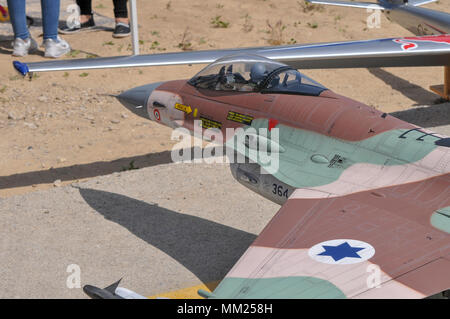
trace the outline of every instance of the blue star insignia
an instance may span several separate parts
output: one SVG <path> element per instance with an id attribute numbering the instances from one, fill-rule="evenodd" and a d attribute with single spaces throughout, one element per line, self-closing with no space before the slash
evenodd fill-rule
<path id="1" fill-rule="evenodd" d="M 334 261 L 338 261 L 342 259 L 347 257 L 354 258 L 360 258 L 362 257 L 357 254 L 357 252 L 366 248 L 353 247 L 348 244 L 348 242 L 345 242 L 337 246 L 332 246 L 322 245 L 322 246 L 325 250 L 325 251 L 317 255 L 324 256 L 330 256 L 332 257 Z"/>

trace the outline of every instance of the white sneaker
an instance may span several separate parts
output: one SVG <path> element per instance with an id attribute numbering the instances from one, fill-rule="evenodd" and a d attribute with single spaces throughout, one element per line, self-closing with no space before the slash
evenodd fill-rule
<path id="1" fill-rule="evenodd" d="M 29 39 L 24 40 L 20 38 L 16 38 L 13 43 L 13 51 L 12 55 L 15 56 L 22 57 L 28 55 L 28 54 L 37 50 L 38 46 L 35 40 L 30 37 Z"/>
<path id="2" fill-rule="evenodd" d="M 71 48 L 67 41 L 63 40 L 62 38 L 58 37 L 57 40 L 50 39 L 46 39 L 44 42 L 45 50 L 45 57 L 52 58 L 58 58 L 65 54 L 69 53 L 71 50 Z"/>

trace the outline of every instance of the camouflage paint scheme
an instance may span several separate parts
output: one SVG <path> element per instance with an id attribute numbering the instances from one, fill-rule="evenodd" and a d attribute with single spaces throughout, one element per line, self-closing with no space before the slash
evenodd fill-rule
<path id="1" fill-rule="evenodd" d="M 242 127 L 267 128 L 272 121 L 280 131 L 280 144 L 285 151 L 280 154 L 280 169 L 274 176 L 294 189 L 288 200 L 213 293 L 207 296 L 211 298 L 423 298 L 450 288 L 450 225 L 450 147 L 449 139 L 400 120 L 368 106 L 325 89 L 319 96 L 308 96 L 284 94 L 263 94 L 256 92 L 229 92 L 198 89 L 183 80 L 165 82 L 158 86 L 148 98 L 147 108 L 150 119 L 172 127 L 183 127 L 194 130 L 194 120 L 202 117 L 221 123 L 221 129 Z M 374 257 L 360 263 L 332 265 L 318 262 L 308 256 L 308 249 L 321 242 L 341 238 L 362 240 L 375 248 Z M 381 288 L 368 288 L 367 281 L 369 274 L 367 270 L 370 265 L 380 266 Z M 247 115 L 253 119 L 249 126 L 226 119 L 229 111 Z M 191 107 L 193 111 L 189 113 L 175 108 L 176 103 Z M 343 160 L 337 165 L 331 165 L 331 159 L 337 155 Z M 320 156 L 324 161 L 312 161 L 313 156 Z M 166 106 L 162 108 L 154 107 L 155 101 Z M 156 108 L 160 114 L 157 119 L 153 113 Z"/>

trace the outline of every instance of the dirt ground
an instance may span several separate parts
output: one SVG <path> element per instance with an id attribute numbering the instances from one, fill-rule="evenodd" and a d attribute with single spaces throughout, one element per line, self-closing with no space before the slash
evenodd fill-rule
<path id="1" fill-rule="evenodd" d="M 170 140 L 171 130 L 137 117 L 122 107 L 120 103 L 108 95 L 151 82 L 190 77 L 204 66 L 170 67 L 40 73 L 31 81 L 22 78 L 13 70 L 9 35 L 0 33 L 0 198 L 35 190 L 57 186 L 73 181 L 111 173 L 134 167 L 144 167 L 170 162 L 170 148 L 175 142 Z M 355 9 L 317 6 L 312 9 L 305 7 L 303 0 L 249 0 L 244 2 L 236 0 L 221 1 L 138 0 L 141 54 L 179 51 L 183 48 L 197 50 L 268 45 L 272 43 L 303 43 L 367 39 L 411 35 L 408 31 L 382 17 L 381 29 L 366 28 L 367 11 Z M 427 87 L 442 83 L 443 73 L 442 68 L 385 68 L 387 69 L 311 70 L 304 72 L 334 91 L 388 112 L 401 111 L 423 105 L 431 105 L 438 99 Z M 131 54 L 131 38 L 113 39 L 109 31 L 97 31 L 64 36 L 75 50 L 65 58 L 81 58 L 94 55 L 103 57 Z M 94 2 L 94 11 L 106 17 L 113 17 L 111 0 L 98 0 Z M 426 6 L 450 13 L 450 1 L 440 1 Z M 19 60 L 29 62 L 44 59 L 41 52 Z M 39 29 L 33 29 L 31 34 L 41 42 Z M 62 1 L 63 12 L 70 1 Z"/>

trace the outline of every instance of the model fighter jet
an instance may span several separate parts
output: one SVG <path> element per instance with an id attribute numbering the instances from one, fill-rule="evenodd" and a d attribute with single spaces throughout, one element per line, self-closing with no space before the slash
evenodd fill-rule
<path id="1" fill-rule="evenodd" d="M 421 298 L 447 291 L 450 287 L 450 138 L 428 131 L 331 91 L 297 70 L 301 68 L 450 65 L 450 35 L 432 36 L 275 47 L 174 53 L 127 57 L 30 63 L 15 62 L 15 66 L 23 75 L 29 72 L 73 69 L 203 63 L 211 63 L 191 79 L 155 83 L 128 90 L 117 96 L 120 102 L 137 115 L 170 127 L 201 132 L 205 137 L 224 136 L 222 143 L 248 161 L 230 163 L 232 174 L 240 184 L 283 206 L 213 292 L 198 291 L 201 296 L 213 298 Z M 95 297 L 121 297 L 120 290 L 104 290 L 89 285 L 87 293 Z M 276 169 L 270 170 L 270 164 L 258 155 L 261 147 L 279 160 Z M 230 129 L 236 134 L 227 134 Z"/>

